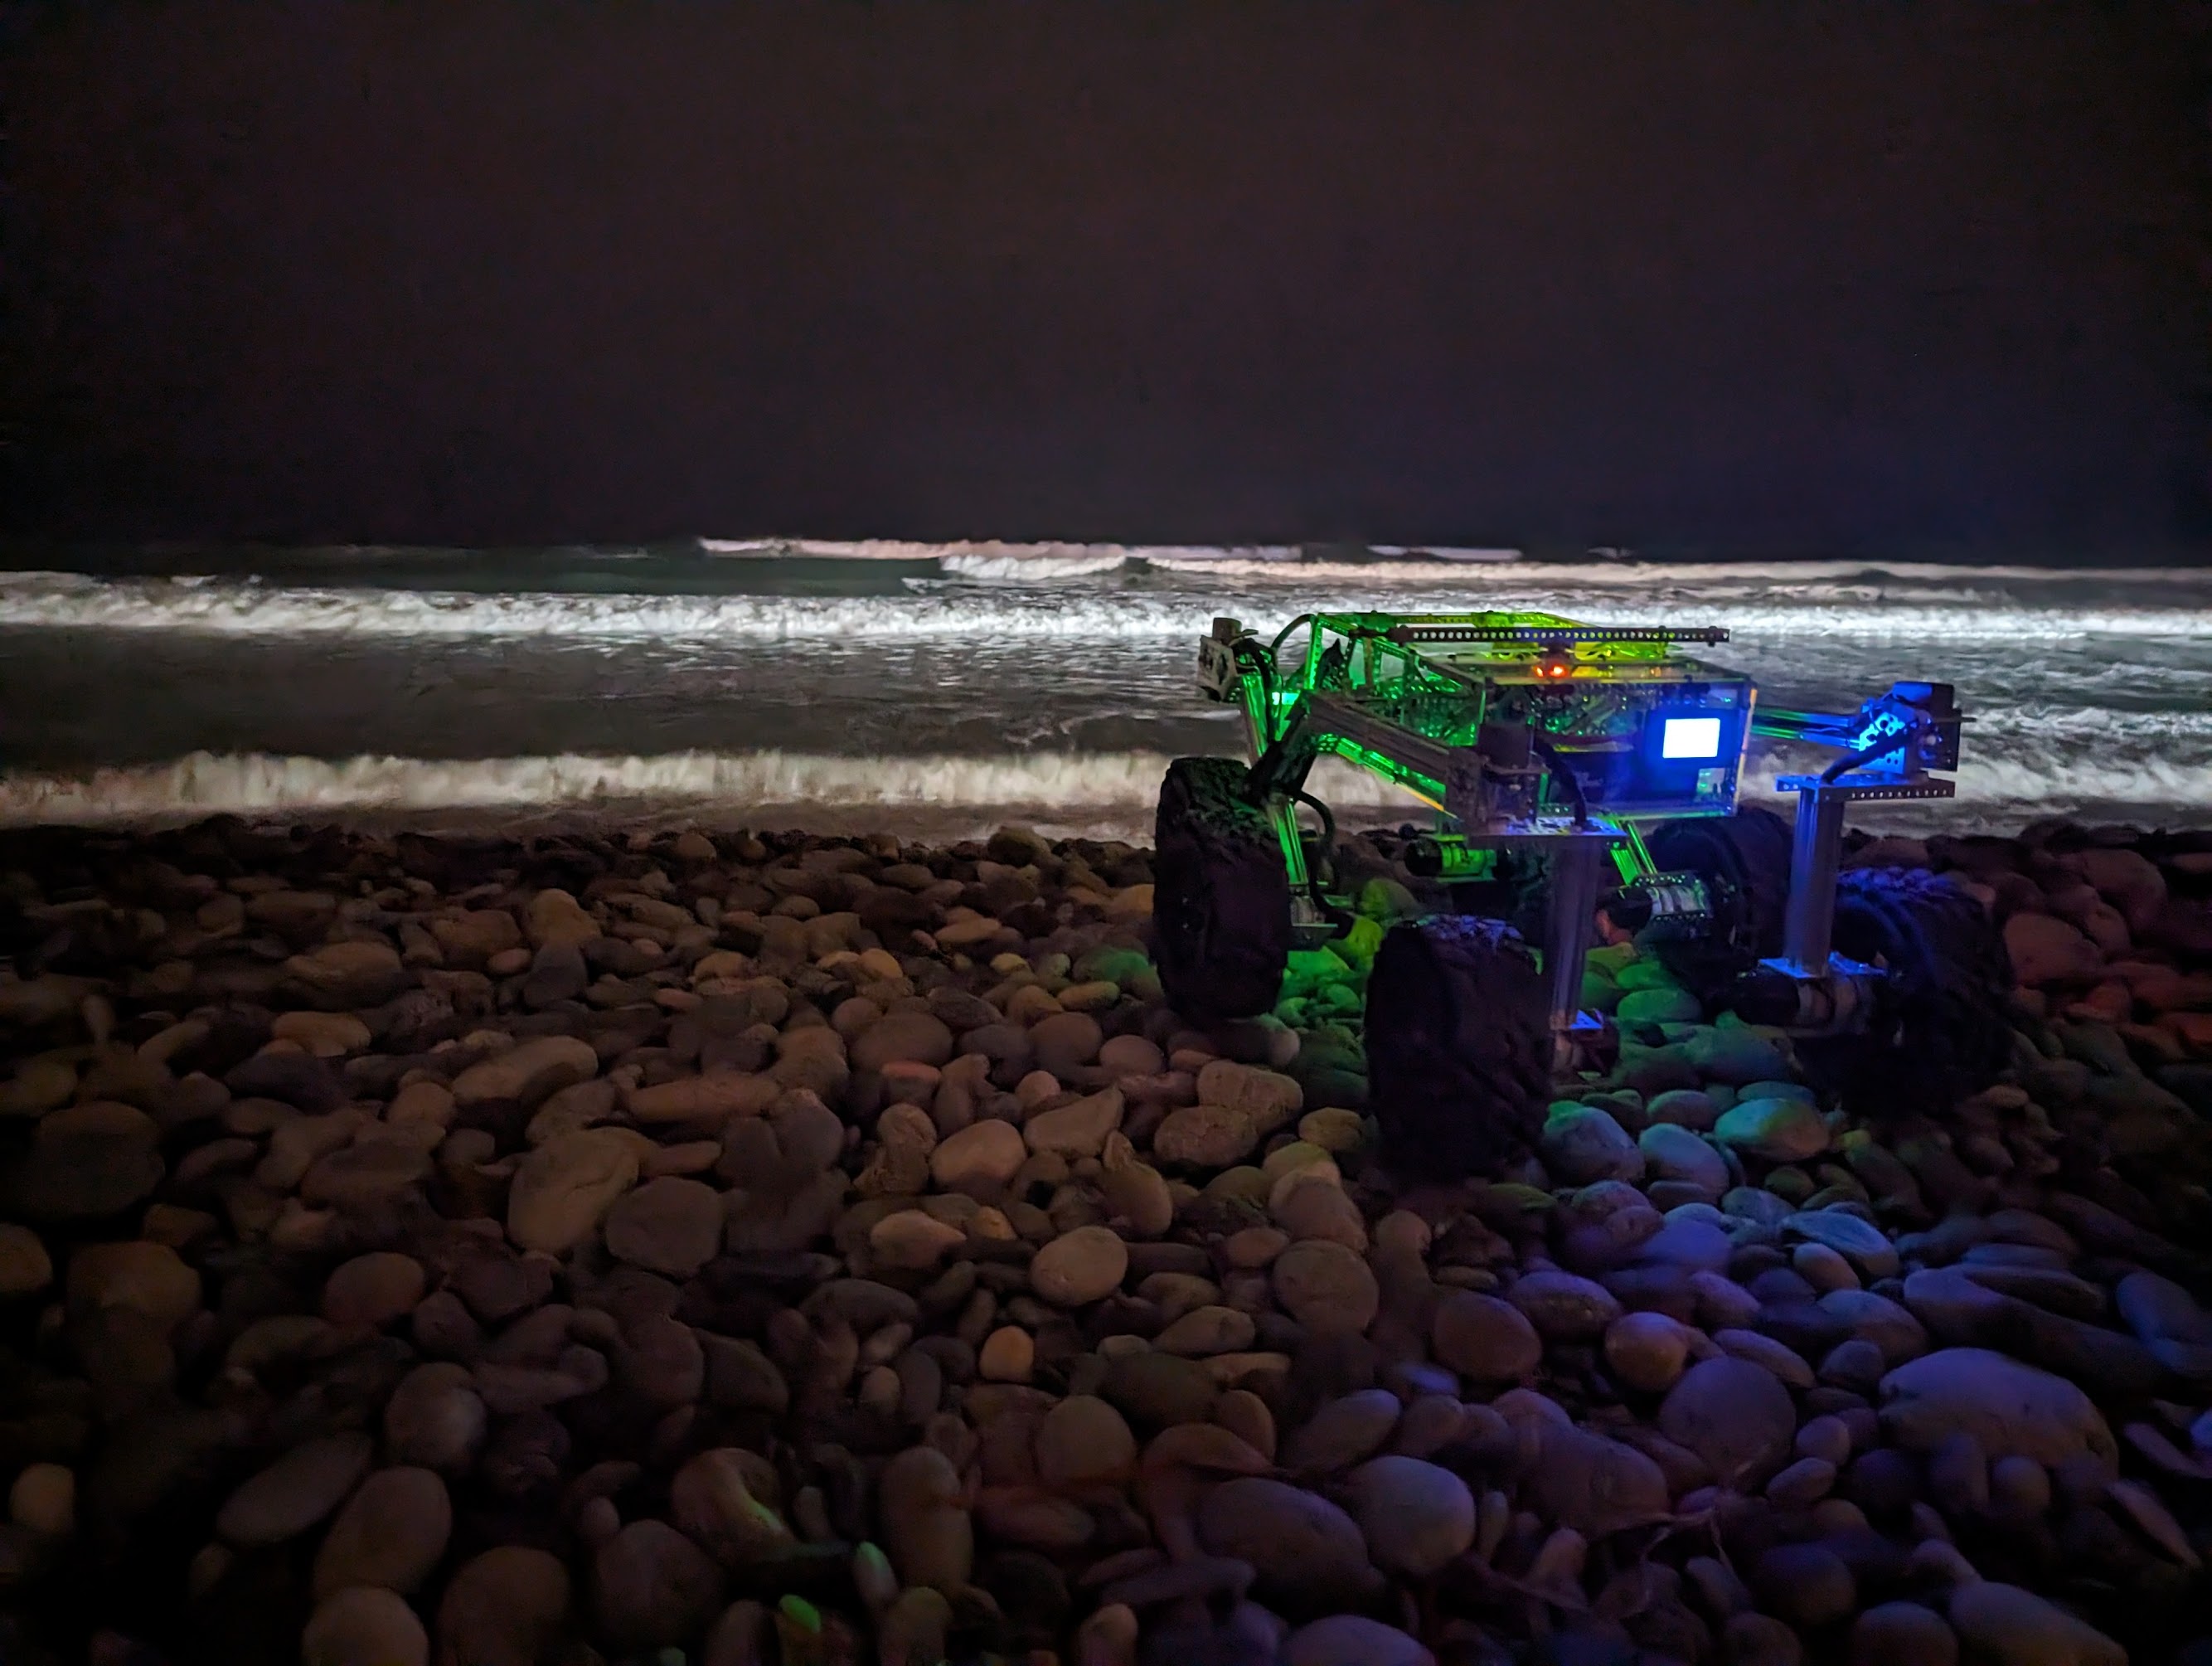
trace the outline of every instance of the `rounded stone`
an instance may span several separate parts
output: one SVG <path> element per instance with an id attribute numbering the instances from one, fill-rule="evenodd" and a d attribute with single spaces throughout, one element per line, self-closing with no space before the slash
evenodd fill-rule
<path id="1" fill-rule="evenodd" d="M 647 1517 L 629 1523 L 595 1551 L 592 1570 L 592 1599 L 601 1632 L 616 1648 L 629 1652 L 679 1646 L 697 1636 L 720 1609 L 726 1585 L 722 1571 L 699 1547 L 665 1523 Z"/>
<path id="2" fill-rule="evenodd" d="M 1828 1149 L 1830 1133 L 1814 1106 L 1796 1097 L 1765 1097 L 1741 1102 L 1720 1116 L 1713 1131 L 1722 1143 L 1750 1156 L 1774 1164 L 1805 1161 Z"/>
<path id="3" fill-rule="evenodd" d="M 1559 1181 L 1577 1186 L 1608 1179 L 1632 1182 L 1642 1179 L 1646 1164 L 1636 1141 L 1605 1110 L 1577 1104 L 1562 1104 L 1553 1110 L 1544 1126 L 1540 1144 L 1545 1168 Z"/>
<path id="4" fill-rule="evenodd" d="M 890 1014 L 870 1026 L 852 1045 L 849 1062 L 855 1070 L 879 1071 L 894 1061 L 908 1061 L 942 1067 L 952 1057 L 953 1033 L 942 1020 L 927 1012 L 902 1012 Z"/>
<path id="5" fill-rule="evenodd" d="M 1849 1617 L 1856 1606 L 1856 1582 L 1849 1566 L 1832 1551 L 1816 1543 L 1776 1546 L 1761 1554 L 1755 1566 L 1753 1583 L 1766 1608 L 1796 1624 L 1817 1629 Z"/>
<path id="6" fill-rule="evenodd" d="M 1435 1656 L 1415 1639 L 1397 1629 L 1358 1614 L 1338 1614 L 1316 1620 L 1291 1633 L 1285 1645 L 1284 1666 L 1435 1666 Z"/>
<path id="7" fill-rule="evenodd" d="M 385 1408 L 383 1427 L 387 1456 L 397 1463 L 422 1466 L 455 1479 L 469 1472 L 483 1443 L 488 1426 L 487 1409 L 466 1367 L 447 1362 L 430 1362 L 416 1366 L 402 1379 Z"/>
<path id="8" fill-rule="evenodd" d="M 1289 1594 L 1306 1608 L 1358 1601 L 1378 1584 L 1360 1527 L 1346 1513 L 1321 1496 L 1272 1479 L 1240 1475 L 1212 1489 L 1200 1507 L 1200 1541 L 1212 1554 L 1249 1562 L 1269 1590 Z"/>
<path id="9" fill-rule="evenodd" d="M 1550 1341 L 1579 1342 L 1596 1340 L 1621 1313 L 1621 1304 L 1602 1284 L 1571 1274 L 1553 1270 L 1539 1270 L 1524 1274 L 1510 1286 L 1507 1295 L 1512 1304 L 1528 1316 L 1540 1334 Z"/>
<path id="10" fill-rule="evenodd" d="M 602 1231 L 608 1252 L 619 1260 L 672 1278 L 686 1280 L 697 1273 L 720 1250 L 724 1222 L 722 1199 L 714 1188 L 691 1178 L 664 1177 L 649 1180 L 617 1199 L 605 1214 Z"/>
<path id="11" fill-rule="evenodd" d="M 1790 1393 L 1770 1371 L 1742 1359 L 1723 1354 L 1691 1366 L 1660 1407 L 1659 1426 L 1667 1438 L 1699 1454 L 1722 1485 L 1738 1487 L 1762 1481 L 1788 1459 L 1797 1421 Z"/>
<path id="12" fill-rule="evenodd" d="M 1027 1383 L 1033 1375 L 1036 1349 L 1033 1338 L 1019 1326 L 1002 1326 L 988 1336 L 977 1356 L 977 1373 L 987 1382 Z"/>
<path id="13" fill-rule="evenodd" d="M 216 1519 L 216 1534 L 231 1544 L 247 1547 L 276 1544 L 295 1537 L 328 1517 L 349 1494 L 368 1468 L 374 1446 L 367 1434 L 344 1433 L 319 1437 L 303 1442 L 242 1484 L 222 1505 Z"/>
<path id="14" fill-rule="evenodd" d="M 424 1293 L 426 1280 L 423 1266 L 411 1256 L 392 1251 L 374 1251 L 352 1258 L 335 1269 L 325 1284 L 322 1302 L 323 1318 L 339 1329 L 378 1329 L 411 1312 Z"/>
<path id="15" fill-rule="evenodd" d="M 638 1178 L 639 1158 L 634 1135 L 615 1129 L 587 1128 L 555 1137 L 526 1155 L 517 1169 L 508 1194 L 507 1233 L 520 1247 L 556 1255 L 570 1250 L 591 1237 L 605 1215 Z"/>
<path id="16" fill-rule="evenodd" d="M 1604 1352 L 1609 1369 L 1626 1385 L 1645 1393 L 1663 1393 L 1672 1388 L 1686 1367 L 1692 1335 L 1687 1327 L 1662 1313 L 1640 1311 L 1626 1314 L 1607 1327 L 1604 1339 Z"/>
<path id="17" fill-rule="evenodd" d="M 1019 1128 L 1009 1122 L 987 1118 L 944 1137 L 931 1153 L 928 1167 L 939 1189 L 989 1195 L 1001 1191 L 1011 1183 L 1030 1154 Z"/>
<path id="18" fill-rule="evenodd" d="M 536 1666 L 550 1656 L 567 1626 L 571 1596 L 570 1577 L 560 1559 L 542 1549 L 510 1544 L 485 1550 L 462 1566 L 450 1580 L 438 1609 L 436 1632 L 441 1657 L 459 1666 Z"/>
<path id="19" fill-rule="evenodd" d="M 1054 1404 L 1040 1422 L 1035 1441 L 1035 1454 L 1039 1480 L 1049 1487 L 1067 1488 L 1097 1484 L 1119 1484 L 1133 1471 L 1136 1459 L 1136 1441 L 1121 1414 L 1105 1400 L 1093 1395 L 1073 1395 Z"/>
<path id="20" fill-rule="evenodd" d="M 1460 1289 L 1446 1294 L 1437 1304 L 1431 1329 L 1431 1344 L 1437 1360 L 1473 1382 L 1487 1384 L 1519 1382 L 1531 1375 L 1541 1361 L 1543 1344 L 1529 1318 L 1512 1304 L 1493 1296 Z"/>
<path id="21" fill-rule="evenodd" d="M 168 1245 L 141 1240 L 84 1246 L 70 1257 L 66 1283 L 67 1304 L 73 1316 L 118 1309 L 139 1315 L 165 1335 L 196 1311 L 201 1300 L 201 1276 Z"/>
<path id="22" fill-rule="evenodd" d="M 163 1176 L 160 1129 L 152 1118 L 131 1105 L 94 1100 L 58 1110 L 41 1118 L 33 1130 L 29 1148 L 17 1166 L 5 1193 L 15 1211 L 33 1220 L 90 1219 L 116 1214 L 148 1197 Z"/>
<path id="23" fill-rule="evenodd" d="M 1063 1079 L 1097 1059 L 1104 1037 L 1098 1021 L 1085 1012 L 1064 1012 L 1048 1015 L 1031 1026 L 1029 1033 L 1038 1067 Z"/>
<path id="24" fill-rule="evenodd" d="M 372 1473 L 339 1512 L 320 1548 L 313 1568 L 313 1590 L 323 1599 L 348 1586 L 379 1586 L 405 1595 L 417 1590 L 444 1554 L 452 1525 L 451 1505 L 443 1480 L 426 1468 L 398 1467 Z"/>
<path id="25" fill-rule="evenodd" d="M 1347 1482 L 1350 1507 L 1366 1539 L 1371 1558 L 1380 1567 L 1411 1578 L 1426 1578 L 1437 1573 L 1472 1546 L 1476 1526 L 1476 1503 L 1466 1483 L 1447 1468 L 1412 1456 L 1386 1456 L 1367 1462 L 1352 1473 Z"/>
<path id="26" fill-rule="evenodd" d="M 1325 1238 L 1296 1242 L 1274 1260 L 1270 1268 L 1273 1290 L 1283 1310 L 1310 1332 L 1364 1334 L 1379 1310 L 1380 1292 L 1373 1273 L 1361 1256 L 1343 1244 Z"/>
<path id="27" fill-rule="evenodd" d="M 1128 1247 L 1110 1228 L 1093 1225 L 1066 1232 L 1040 1249 L 1030 1267 L 1030 1286 L 1045 1299 L 1064 1306 L 1078 1306 L 1103 1298 L 1120 1286 L 1128 1270 Z"/>
<path id="28" fill-rule="evenodd" d="M 54 1267 L 40 1237 L 28 1227 L 13 1223 L 0 1223 L 0 1300 L 39 1293 L 52 1282 Z"/>
<path id="29" fill-rule="evenodd" d="M 301 1659 L 303 1666 L 427 1666 L 430 1644 L 419 1618 L 404 1598 L 389 1589 L 356 1586 L 328 1595 L 313 1611 L 301 1636 Z"/>
<path id="30" fill-rule="evenodd" d="M 9 1521 L 30 1532 L 50 1538 L 64 1538 L 75 1531 L 76 1479 L 71 1470 L 59 1463 L 35 1462 L 25 1467 L 15 1479 L 9 1494 Z"/>
<path id="31" fill-rule="evenodd" d="M 1955 1666 L 1960 1657 L 1959 1639 L 1944 1617 L 1916 1602 L 1899 1601 L 1879 1604 L 1863 1612 L 1851 1627 L 1850 1666 Z"/>

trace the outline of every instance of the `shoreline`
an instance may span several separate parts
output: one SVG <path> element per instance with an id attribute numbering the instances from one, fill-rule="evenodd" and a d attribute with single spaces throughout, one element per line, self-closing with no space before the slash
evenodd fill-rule
<path id="1" fill-rule="evenodd" d="M 2084 1663 L 2212 1649 L 2212 833 L 2030 824 L 2018 834 L 1862 838 L 1856 864 L 1935 863 L 1998 916 L 2016 973 L 2014 1060 L 2000 1083 L 1924 1120 L 1836 1102 L 1780 1034 L 1712 1017 L 1651 958 L 1617 945 L 1595 956 L 1593 988 L 1623 1035 L 1616 1066 L 1558 1083 L 1539 1146 L 1487 1178 L 1447 1188 L 1390 1171 L 1366 1116 L 1357 955 L 1302 958 L 1273 1018 L 1200 1028 L 1166 1008 L 1146 950 L 1150 852 L 1012 829 L 950 845 L 562 812 L 556 824 L 220 818 L 179 827 L 0 830 L 0 1449 L 11 1488 L 0 1633 L 21 1648 L 173 1663 L 483 1659 L 649 1659 L 822 1661 L 1004 1657 L 1116 1666 L 1218 1658 L 1292 1666 L 1463 1666 L 1534 1635 L 1685 1660 L 2027 1658 L 2007 1638 L 2066 1635 Z M 1361 914 L 1382 927 L 1419 905 L 1383 848 L 1357 852 Z"/>

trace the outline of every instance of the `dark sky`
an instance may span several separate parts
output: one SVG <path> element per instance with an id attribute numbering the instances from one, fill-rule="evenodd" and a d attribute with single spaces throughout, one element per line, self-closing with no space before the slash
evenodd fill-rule
<path id="1" fill-rule="evenodd" d="M 757 534 L 1427 541 L 1728 550 L 2061 553 L 2124 559 L 2212 550 L 2211 319 L 2203 7 L 2081 0 L 1468 0 L 1463 3 L 1177 0 L 441 0 L 143 1 L 37 7 L 4 61 L 7 185 L 0 414 L 13 428 L 7 520 L 56 536 L 499 542 Z"/>

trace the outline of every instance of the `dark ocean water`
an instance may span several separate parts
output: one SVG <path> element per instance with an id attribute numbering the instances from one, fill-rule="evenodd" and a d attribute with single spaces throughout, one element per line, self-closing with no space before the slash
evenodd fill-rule
<path id="1" fill-rule="evenodd" d="M 107 551 L 0 573 L 0 824 L 182 818 L 220 811 L 504 818 L 597 809 L 772 826 L 869 826 L 950 833 L 1012 818 L 1104 835 L 1142 832 L 1164 761 L 1178 752 L 1235 750 L 1235 720 L 1194 693 L 1194 644 L 1218 613 L 1271 627 L 1310 609 L 1540 607 L 1595 623 L 1726 624 L 1734 640 L 1703 657 L 1756 677 L 1768 702 L 1848 708 L 1899 677 L 1952 681 L 1972 717 L 1955 806 L 1868 808 L 1869 826 L 2010 825 L 2045 812 L 2171 824 L 2212 822 L 2212 569 L 2105 571 L 1830 563 L 1687 566 L 1614 562 L 1564 566 L 1398 552 L 1364 560 L 1299 560 L 1289 550 L 704 544 L 645 550 Z M 1755 754 L 1753 790 L 1793 759 Z M 1333 789 L 1354 804 L 1382 796 L 1347 781 Z"/>

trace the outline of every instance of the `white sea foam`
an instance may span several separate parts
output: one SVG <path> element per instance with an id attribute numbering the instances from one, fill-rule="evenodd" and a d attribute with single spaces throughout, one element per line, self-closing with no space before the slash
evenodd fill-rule
<path id="1" fill-rule="evenodd" d="M 178 630 L 217 635 L 442 637 L 546 635 L 642 640 L 1033 638 L 1108 641 L 1202 634 L 1220 609 L 1238 605 L 1253 624 L 1273 626 L 1296 608 L 1452 611 L 1485 606 L 1537 609 L 1622 625 L 1723 623 L 1741 636 L 1844 638 L 1928 648 L 1968 642 L 2064 642 L 2096 635 L 2186 640 L 2212 633 L 2212 601 L 2205 607 L 2035 603 L 2020 598 L 1923 600 L 1907 593 L 1881 599 L 1826 594 L 1810 584 L 1794 593 L 1736 597 L 1677 586 L 1657 596 L 1568 588 L 1552 569 L 1545 588 L 1505 583 L 1405 593 L 1406 580 L 1352 568 L 1292 599 L 1215 588 L 1137 590 L 1076 587 L 1012 589 L 937 583 L 897 596 L 578 593 L 533 591 L 485 593 L 156 580 L 107 580 L 47 571 L 0 575 L 0 626 L 112 630 Z"/>

